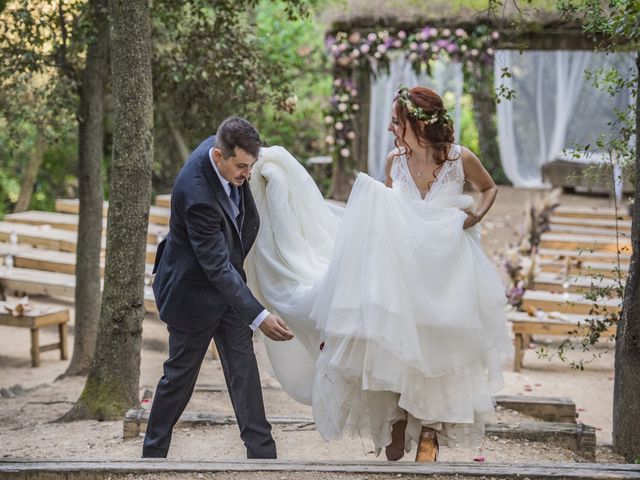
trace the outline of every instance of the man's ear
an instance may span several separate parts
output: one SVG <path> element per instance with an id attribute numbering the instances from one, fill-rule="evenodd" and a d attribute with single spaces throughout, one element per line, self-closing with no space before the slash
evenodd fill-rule
<path id="1" fill-rule="evenodd" d="M 223 154 L 221 150 L 217 148 L 214 148 L 213 151 L 213 157 L 216 164 L 219 164 L 224 158 Z"/>

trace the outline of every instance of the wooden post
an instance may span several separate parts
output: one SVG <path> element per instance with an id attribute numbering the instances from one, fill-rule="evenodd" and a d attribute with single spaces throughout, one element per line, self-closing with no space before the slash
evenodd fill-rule
<path id="1" fill-rule="evenodd" d="M 31 328 L 31 349 L 32 367 L 36 367 L 40 365 L 40 358 L 39 335 L 39 328 L 35 327 L 36 328 Z"/>
<path id="2" fill-rule="evenodd" d="M 60 357 L 63 361 L 68 359 L 68 350 L 67 346 L 68 336 L 68 330 L 67 323 L 62 323 L 58 325 L 59 337 L 60 341 L 59 345 L 60 349 Z"/>
<path id="3" fill-rule="evenodd" d="M 525 348 L 523 336 L 521 333 L 516 333 L 514 341 L 515 343 L 514 368 L 514 372 L 520 372 L 521 370 L 524 352 L 524 348 Z"/>

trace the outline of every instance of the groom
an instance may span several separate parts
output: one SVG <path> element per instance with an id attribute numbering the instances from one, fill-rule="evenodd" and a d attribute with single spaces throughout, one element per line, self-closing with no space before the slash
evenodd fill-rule
<path id="1" fill-rule="evenodd" d="M 201 364 L 212 339 L 216 342 L 229 393 L 248 458 L 276 458 L 276 448 L 264 410 L 259 374 L 252 344 L 253 331 L 258 327 L 269 338 L 279 341 L 290 340 L 293 335 L 283 320 L 265 310 L 247 287 L 243 262 L 256 238 L 259 226 L 258 214 L 247 180 L 258 156 L 261 142 L 257 131 L 247 120 L 237 117 L 229 117 L 220 125 L 216 135 L 203 141 L 189 157 L 176 179 L 171 198 L 170 232 L 158 247 L 154 269 L 156 273 L 153 288 L 161 319 L 167 324 L 169 332 L 169 357 L 164 364 L 164 374 L 158 383 L 150 414 L 143 446 L 143 457 L 167 457 L 173 428 L 188 403 L 194 389 Z"/>

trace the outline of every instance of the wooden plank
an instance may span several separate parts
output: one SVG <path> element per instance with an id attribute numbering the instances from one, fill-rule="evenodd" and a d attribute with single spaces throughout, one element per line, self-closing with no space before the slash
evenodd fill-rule
<path id="1" fill-rule="evenodd" d="M 537 264 L 542 272 L 561 274 L 567 274 L 575 276 L 602 276 L 606 278 L 617 279 L 618 275 L 617 270 L 617 264 L 604 262 L 586 262 L 570 259 L 560 260 L 539 258 Z M 628 275 L 629 264 L 621 263 L 620 268 L 621 279 L 625 279 Z"/>
<path id="2" fill-rule="evenodd" d="M 498 395 L 495 397 L 496 405 L 503 408 L 513 410 L 532 417 L 551 422 L 572 423 L 576 423 L 576 405 L 569 397 L 546 397 L 532 396 L 510 395 Z"/>
<path id="3" fill-rule="evenodd" d="M 6 222 L 43 227 L 47 227 L 55 229 L 77 232 L 78 224 L 78 215 L 69 213 L 48 212 L 38 211 L 27 211 L 23 212 L 5 215 L 4 220 Z M 161 225 L 150 223 L 147 232 L 147 243 L 156 244 L 166 236 L 169 230 L 166 224 Z M 106 233 L 106 218 L 103 221 L 103 237 Z"/>
<path id="4" fill-rule="evenodd" d="M 79 199 L 56 199 L 55 204 L 55 208 L 56 212 L 63 213 L 79 214 Z M 108 211 L 108 202 L 104 201 L 103 204 L 103 216 L 106 218 Z"/>
<path id="5" fill-rule="evenodd" d="M 491 478 L 497 480 L 547 480 L 554 479 L 577 480 L 605 480 L 640 479 L 640 465 L 628 464 L 562 463 L 519 464 L 515 463 L 504 464 L 492 463 L 479 464 L 472 462 L 442 462 L 428 463 L 373 461 L 315 461 L 250 459 L 214 461 L 178 461 L 167 459 L 146 459 L 140 460 L 99 461 L 0 461 L 0 480 L 40 480 L 44 478 L 48 480 L 105 480 L 110 477 L 117 478 L 144 476 L 151 478 L 160 476 L 182 480 L 191 479 L 201 475 L 228 475 L 246 480 L 276 480 L 280 478 L 313 478 L 319 474 L 349 480 L 361 480 L 372 475 L 380 479 L 415 476 L 469 478 Z"/>
<path id="6" fill-rule="evenodd" d="M 603 228 L 588 226 L 579 226 L 560 224 L 552 224 L 549 225 L 549 231 L 552 233 L 558 233 L 578 235 L 612 237 L 625 238 L 629 238 L 630 234 L 630 230 L 621 230 L 616 233 L 615 230 L 608 228 Z"/>
<path id="7" fill-rule="evenodd" d="M 169 225 L 170 208 L 151 206 L 149 214 L 149 223 L 161 225 Z M 79 210 L 79 201 L 76 199 L 57 199 L 55 203 L 55 208 L 58 213 L 67 213 L 78 214 Z M 108 202 L 104 202 L 103 207 L 103 214 L 106 216 L 108 212 Z"/>
<path id="8" fill-rule="evenodd" d="M 549 443 L 571 450 L 587 458 L 595 458 L 595 428 L 581 424 L 553 423 L 540 422 L 542 423 L 505 424 L 499 423 L 485 425 L 485 432 L 487 436 L 509 439 L 524 439 Z M 232 425 L 236 425 L 236 419 L 234 415 L 218 415 L 190 412 L 186 412 L 181 415 L 176 426 L 183 428 Z M 149 416 L 149 411 L 144 409 L 134 409 L 126 413 L 123 423 L 123 439 L 136 438 L 145 431 Z M 292 425 L 312 425 L 315 421 L 310 417 L 292 417 L 274 416 L 267 418 L 271 424 Z"/>
<path id="9" fill-rule="evenodd" d="M 67 230 L 56 229 L 52 228 L 43 228 L 35 226 L 11 223 L 7 222 L 0 222 L 0 241 L 9 242 L 12 233 L 16 233 L 18 243 L 22 243 L 54 250 L 69 252 L 76 252 L 76 234 Z"/>
<path id="10" fill-rule="evenodd" d="M 170 208 L 171 200 L 171 195 L 170 193 L 168 194 L 163 194 L 157 195 L 155 201 L 155 205 L 161 207 L 166 208 Z"/>
<path id="11" fill-rule="evenodd" d="M 540 248 L 545 249 L 584 250 L 589 250 L 613 252 L 620 251 L 626 253 L 631 253 L 631 243 L 629 238 L 622 238 L 595 236 L 588 236 L 567 234 L 545 233 L 541 235 Z"/>
<path id="12" fill-rule="evenodd" d="M 565 291 L 573 293 L 586 293 L 595 288 L 612 288 L 612 292 L 615 296 L 615 289 L 619 282 L 609 278 L 590 277 L 570 275 L 566 277 L 562 274 L 551 273 L 547 272 L 540 272 L 534 278 L 534 283 L 533 287 L 537 290 L 544 290 L 557 293 L 564 293 Z"/>
<path id="13" fill-rule="evenodd" d="M 18 292 L 30 295 L 46 295 L 52 297 L 73 297 L 75 288 L 75 279 L 74 275 L 18 268 L 14 268 L 10 271 L 0 269 L 0 285 L 8 292 Z M 150 286 L 145 286 L 144 296 L 145 310 L 150 313 L 157 313 L 157 310 L 152 290 Z"/>
<path id="14" fill-rule="evenodd" d="M 551 225 L 562 225 L 581 226 L 592 227 L 615 230 L 618 229 L 622 231 L 630 232 L 631 228 L 631 221 L 629 220 L 602 219 L 596 218 L 585 218 L 561 216 L 552 215 L 549 220 Z"/>
<path id="15" fill-rule="evenodd" d="M 0 302 L 0 325 L 28 328 L 41 327 L 51 325 L 56 325 L 62 322 L 67 322 L 69 318 L 68 308 L 57 306 L 49 306 L 45 307 L 39 306 L 33 308 L 27 311 L 21 316 L 14 316 L 5 309 L 7 302 Z"/>
<path id="16" fill-rule="evenodd" d="M 562 248 L 558 249 L 545 248 L 538 249 L 539 258 L 554 259 L 559 260 L 568 258 L 587 262 L 609 262 L 615 264 L 618 260 L 618 254 L 614 252 L 602 251 L 597 251 L 589 249 L 566 249 Z M 631 255 L 630 251 L 620 252 L 619 256 L 621 263 L 627 266 L 627 269 L 630 262 Z"/>
<path id="17" fill-rule="evenodd" d="M 525 310 L 530 309 L 540 309 L 548 312 L 553 311 L 557 311 L 561 313 L 578 314 L 589 314 L 594 306 L 592 301 L 585 299 L 582 295 L 573 293 L 561 294 L 535 290 L 526 290 L 523 299 L 523 307 Z M 609 312 L 619 312 L 621 309 L 621 300 L 617 299 L 603 299 L 598 302 L 599 307 L 606 307 Z"/>
<path id="18" fill-rule="evenodd" d="M 617 218 L 621 220 L 630 221 L 631 219 L 626 210 L 620 207 L 617 212 L 614 208 L 600 207 L 579 207 L 561 206 L 563 205 L 556 207 L 553 211 L 554 216 L 581 218 L 604 219 L 611 220 Z"/>

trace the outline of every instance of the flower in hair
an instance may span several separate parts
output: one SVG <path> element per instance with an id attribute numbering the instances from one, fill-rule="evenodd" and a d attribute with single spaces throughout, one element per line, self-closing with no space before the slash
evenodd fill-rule
<path id="1" fill-rule="evenodd" d="M 396 100 L 403 104 L 410 115 L 414 118 L 423 122 L 427 125 L 433 125 L 443 120 L 447 123 L 452 120 L 445 109 L 439 110 L 432 113 L 428 113 L 422 108 L 416 105 L 410 98 L 410 92 L 408 88 L 404 86 L 401 86 L 396 95 Z"/>

